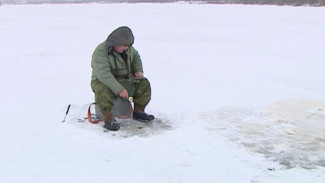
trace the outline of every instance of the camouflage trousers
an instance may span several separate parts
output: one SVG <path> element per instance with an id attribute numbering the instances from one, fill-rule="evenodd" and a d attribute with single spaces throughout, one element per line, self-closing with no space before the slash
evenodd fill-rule
<path id="1" fill-rule="evenodd" d="M 99 107 L 101 112 L 103 113 L 107 111 L 111 111 L 113 107 L 114 103 L 114 101 L 117 97 L 107 86 L 100 82 L 99 82 L 94 86 L 95 100 L 96 104 Z M 134 104 L 139 105 L 145 106 L 146 105 L 150 102 L 151 98 L 151 87 L 149 82 L 148 79 L 144 78 L 145 79 L 140 79 L 138 83 L 134 83 L 134 89 L 133 100 Z"/>

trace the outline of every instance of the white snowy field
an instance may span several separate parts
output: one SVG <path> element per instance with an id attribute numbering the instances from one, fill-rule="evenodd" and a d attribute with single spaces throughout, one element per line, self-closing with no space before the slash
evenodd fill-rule
<path id="1" fill-rule="evenodd" d="M 45 183 L 135 182 L 274 183 L 325 183 L 325 51 L 325 8 L 261 6 L 176 4 L 120 4 L 0 5 L 0 71 L 1 103 L 0 107 L 2 122 L 0 129 L 0 183 Z M 146 111 L 170 122 L 171 129 L 152 129 L 152 134 L 138 134 L 124 138 L 120 132 L 102 133 L 101 124 L 95 125 L 75 121 L 86 116 L 86 109 L 93 100 L 93 94 L 90 88 L 90 61 L 93 50 L 112 30 L 123 25 L 130 26 L 135 36 L 135 45 L 142 58 L 146 77 L 151 81 L 154 96 Z M 66 123 L 62 123 L 68 104 L 72 104 Z"/>

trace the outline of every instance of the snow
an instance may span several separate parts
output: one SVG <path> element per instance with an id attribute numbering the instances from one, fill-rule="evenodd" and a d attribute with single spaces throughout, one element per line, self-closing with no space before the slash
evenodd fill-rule
<path id="1" fill-rule="evenodd" d="M 3 124 L 0 128 L 0 182 L 12 183 L 21 182 L 70 182 L 187 182 L 271 183 L 306 182 L 320 183 L 325 181 L 325 111 L 324 50 L 325 36 L 324 21 L 325 13 L 324 8 L 227 5 L 208 5 L 172 3 L 168 4 L 110 4 L 4 5 L 0 7 L 1 103 L 0 107 Z M 126 137 L 120 136 L 121 132 L 103 133 L 100 125 L 76 122 L 74 118 L 85 118 L 88 105 L 93 101 L 93 94 L 90 88 L 90 58 L 94 49 L 112 30 L 121 25 L 128 25 L 135 33 L 135 46 L 143 59 L 145 73 L 152 85 L 153 97 L 146 111 L 170 122 L 171 129 L 163 129 L 147 134 L 138 134 Z M 68 104 L 72 104 L 66 122 L 62 123 Z"/>

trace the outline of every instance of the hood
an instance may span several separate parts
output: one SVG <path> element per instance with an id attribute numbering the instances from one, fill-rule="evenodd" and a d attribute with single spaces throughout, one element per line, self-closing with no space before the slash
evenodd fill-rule
<path id="1" fill-rule="evenodd" d="M 132 32 L 130 28 L 125 26 L 123 26 L 114 30 L 108 37 L 106 43 L 107 47 L 110 48 L 116 46 L 131 46 L 134 42 L 134 37 Z"/>

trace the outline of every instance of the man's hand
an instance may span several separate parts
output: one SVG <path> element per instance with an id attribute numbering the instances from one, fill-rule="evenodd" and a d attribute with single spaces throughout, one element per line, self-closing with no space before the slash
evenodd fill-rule
<path id="1" fill-rule="evenodd" d="M 127 90 L 124 89 L 123 91 L 119 93 L 119 95 L 121 98 L 125 98 L 128 99 L 128 94 Z"/>
<path id="2" fill-rule="evenodd" d="M 135 75 L 135 77 L 139 77 L 139 78 L 143 77 L 143 73 L 141 72 L 137 72 L 133 75 Z"/>

